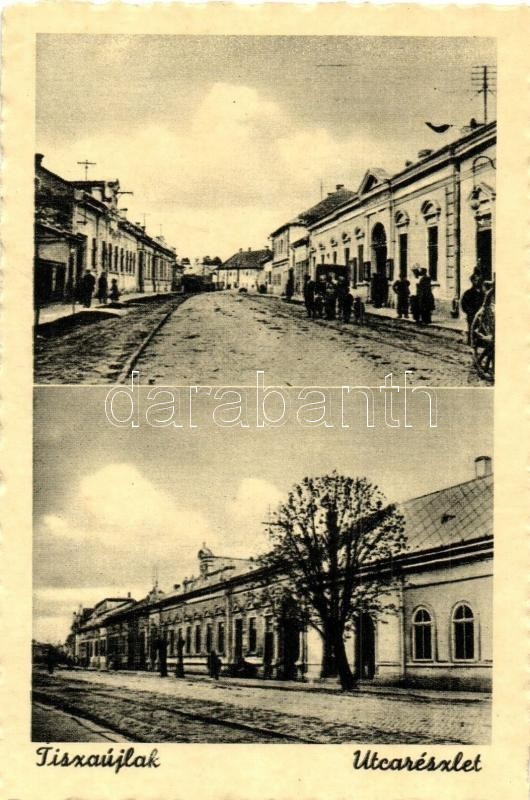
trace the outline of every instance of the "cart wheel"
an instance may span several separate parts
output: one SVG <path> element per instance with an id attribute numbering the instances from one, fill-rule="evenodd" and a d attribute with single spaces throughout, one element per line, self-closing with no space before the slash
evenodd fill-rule
<path id="1" fill-rule="evenodd" d="M 481 377 L 489 381 L 493 381 L 494 377 L 494 325 L 491 311 L 482 308 L 476 316 L 473 322 L 471 333 L 471 340 L 473 348 L 475 368 Z"/>

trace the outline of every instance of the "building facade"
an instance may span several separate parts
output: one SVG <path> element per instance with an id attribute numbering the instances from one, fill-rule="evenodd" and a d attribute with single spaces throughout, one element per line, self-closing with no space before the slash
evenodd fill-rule
<path id="1" fill-rule="evenodd" d="M 488 690 L 491 686 L 492 636 L 493 480 L 490 458 L 476 458 L 476 475 L 471 480 L 403 503 L 400 507 L 406 521 L 407 549 L 393 564 L 391 609 L 376 618 L 363 613 L 346 643 L 352 669 L 359 679 L 379 683 Z M 323 651 L 321 637 L 312 627 L 302 624 L 289 596 L 286 577 L 268 572 L 258 560 L 217 557 L 204 545 L 198 553 L 199 575 L 182 581 L 165 594 L 157 586 L 139 603 L 129 597 L 105 599 L 93 609 L 76 611 L 69 641 L 73 656 L 84 666 L 98 668 L 157 669 L 162 646 L 170 669 L 176 665 L 180 640 L 185 671 L 205 673 L 208 652 L 213 648 L 222 658 L 224 673 L 286 679 L 319 679 Z"/>
<path id="2" fill-rule="evenodd" d="M 425 267 L 431 278 L 437 309 L 445 315 L 458 313 L 460 297 L 469 286 L 472 273 L 478 267 L 486 281 L 494 277 L 496 138 L 496 122 L 465 129 L 461 138 L 439 149 L 419 151 L 417 162 L 407 162 L 404 170 L 391 176 L 381 169 L 368 169 L 355 195 L 350 202 L 309 225 L 311 270 L 314 278 L 324 270 L 344 275 L 359 296 L 370 303 L 375 275 L 387 284 L 387 305 L 394 303 L 393 293 L 388 288 L 396 278 L 403 276 L 412 281 L 413 266 Z"/>
<path id="3" fill-rule="evenodd" d="M 269 254 L 268 249 L 254 250 L 248 247 L 248 250 L 241 249 L 229 258 L 218 267 L 218 279 L 223 288 L 235 290 L 257 291 L 260 281 L 260 274 L 263 260 L 267 258 Z"/>
<path id="4" fill-rule="evenodd" d="M 120 292 L 161 293 L 169 292 L 178 283 L 179 273 L 175 251 L 167 245 L 162 236 L 152 238 L 140 224 L 130 222 L 119 208 L 120 186 L 118 181 L 67 181 L 43 166 L 43 156 L 37 153 L 35 163 L 35 299 L 38 304 L 71 299 L 84 272 L 88 269 L 96 276 L 107 272 L 108 284 L 115 278 Z"/>

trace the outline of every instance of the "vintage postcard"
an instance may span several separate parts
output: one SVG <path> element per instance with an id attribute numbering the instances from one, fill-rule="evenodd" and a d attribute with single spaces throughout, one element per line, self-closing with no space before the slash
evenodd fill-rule
<path id="1" fill-rule="evenodd" d="M 170 800 L 187 796 L 217 800 L 385 800 L 490 800 L 502 791 L 519 800 L 528 793 L 526 569 L 527 450 L 526 265 L 528 234 L 528 9 L 273 4 L 239 7 L 221 4 L 131 6 L 47 3 L 9 8 L 3 18 L 3 464 L 4 498 L 2 791 L 10 800 Z"/>

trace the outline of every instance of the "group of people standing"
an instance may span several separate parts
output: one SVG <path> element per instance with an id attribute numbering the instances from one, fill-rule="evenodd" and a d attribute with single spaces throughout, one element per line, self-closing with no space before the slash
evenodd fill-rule
<path id="1" fill-rule="evenodd" d="M 353 313 L 355 319 L 359 318 L 363 304 L 360 297 L 353 297 L 345 276 L 340 276 L 335 280 L 329 272 L 323 280 L 314 281 L 309 275 L 305 275 L 303 293 L 308 317 L 314 319 L 318 317 L 330 320 L 339 319 L 345 323 L 349 323 Z M 431 279 L 425 268 L 416 267 L 412 270 L 414 277 L 414 285 L 405 277 L 397 278 L 392 287 L 397 299 L 397 318 L 409 318 L 409 313 L 418 324 L 427 325 L 432 322 L 432 315 L 435 305 Z"/>
<path id="2" fill-rule="evenodd" d="M 110 292 L 106 272 L 102 272 L 97 281 L 97 289 L 96 298 L 102 304 L 106 304 L 109 298 L 111 302 L 118 302 L 120 295 L 117 279 L 112 279 L 111 283 Z M 78 301 L 86 308 L 90 308 L 92 302 L 95 286 L 96 288 L 96 278 L 90 270 L 86 270 L 78 285 L 77 296 Z"/>
<path id="3" fill-rule="evenodd" d="M 313 319 L 325 317 L 329 321 L 337 318 L 344 322 L 349 324 L 356 299 L 352 295 L 346 279 L 342 276 L 335 280 L 332 275 L 328 273 L 324 280 L 315 281 L 307 274 L 304 279 L 303 295 L 308 317 Z"/>
<path id="4" fill-rule="evenodd" d="M 432 313 L 436 307 L 432 290 L 432 282 L 426 268 L 416 267 L 412 271 L 414 278 L 411 290 L 411 283 L 406 276 L 399 277 L 394 283 L 392 287 L 397 299 L 397 318 L 409 318 L 409 312 L 417 324 L 429 325 L 432 321 Z"/>

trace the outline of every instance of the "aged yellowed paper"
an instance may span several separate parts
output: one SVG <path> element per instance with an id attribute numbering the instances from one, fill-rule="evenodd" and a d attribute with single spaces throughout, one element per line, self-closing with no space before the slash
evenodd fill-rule
<path id="1" fill-rule="evenodd" d="M 527 789 L 526 660 L 526 283 L 524 271 L 528 213 L 528 9 L 322 6 L 85 6 L 68 2 L 9 8 L 4 15 L 3 82 L 3 462 L 4 496 L 2 789 L 6 798 L 346 798 L 494 798 L 502 791 L 522 799 Z"/>

